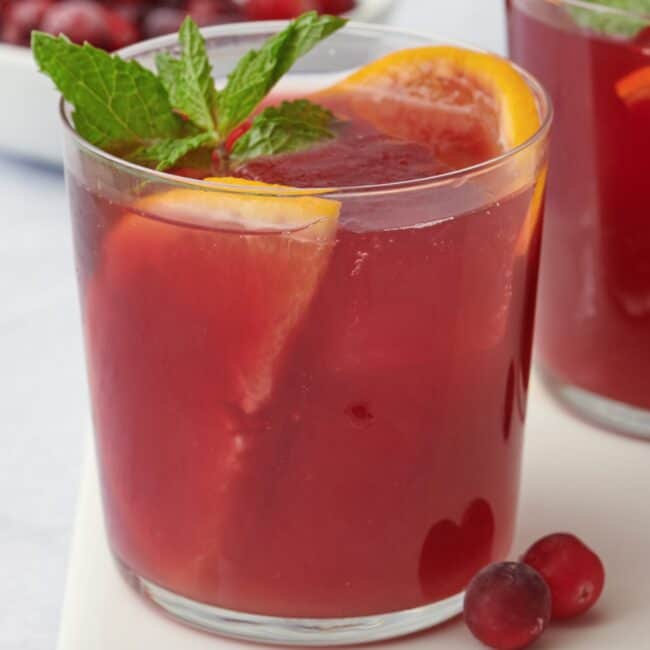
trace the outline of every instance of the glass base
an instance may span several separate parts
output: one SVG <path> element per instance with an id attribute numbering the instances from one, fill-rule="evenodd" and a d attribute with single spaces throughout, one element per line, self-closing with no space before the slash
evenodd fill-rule
<path id="1" fill-rule="evenodd" d="M 331 646 L 366 643 L 406 635 L 434 626 L 461 614 L 463 603 L 463 592 L 436 603 L 412 609 L 384 614 L 350 618 L 317 619 L 276 617 L 242 613 L 200 603 L 173 593 L 135 574 L 118 561 L 121 569 L 129 583 L 148 599 L 174 618 L 197 629 L 227 637 L 249 641 L 282 645 L 321 646 Z"/>
<path id="2" fill-rule="evenodd" d="M 540 374 L 552 394 L 569 409 L 590 422 L 618 433 L 650 439 L 650 411 L 632 406 L 605 397 L 559 380 L 551 372 L 540 368 Z"/>

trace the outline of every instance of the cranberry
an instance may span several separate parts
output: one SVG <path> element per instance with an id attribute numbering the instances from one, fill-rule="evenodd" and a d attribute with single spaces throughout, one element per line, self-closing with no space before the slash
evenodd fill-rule
<path id="1" fill-rule="evenodd" d="M 147 13 L 142 23 L 142 30 L 143 34 L 146 38 L 150 38 L 166 34 L 177 32 L 184 19 L 186 14 L 183 10 L 167 7 L 160 7 L 153 9 Z"/>
<path id="2" fill-rule="evenodd" d="M 146 4 L 140 0 L 121 0 L 117 2 L 103 2 L 106 6 L 110 7 L 112 11 L 119 14 L 133 25 L 137 25 L 144 15 L 147 10 Z"/>
<path id="3" fill-rule="evenodd" d="M 105 18 L 105 10 L 100 4 L 91 0 L 66 0 L 58 4 L 52 5 L 47 11 L 40 26 L 43 30 L 52 34 L 64 34 L 74 42 L 82 44 L 85 40 L 99 47 L 108 47 L 108 31 Z"/>
<path id="4" fill-rule="evenodd" d="M 536 569 L 543 577 L 549 586 L 552 598 L 552 618 L 561 619 L 569 618 L 582 614 L 594 605 L 601 595 L 604 586 L 605 574 L 603 565 L 598 556 L 574 535 L 562 533 L 558 533 L 543 538 L 534 544 L 526 553 L 522 559 L 525 563 Z"/>
<path id="5" fill-rule="evenodd" d="M 319 11 L 322 13 L 337 15 L 351 11 L 356 5 L 356 0 L 319 0 Z"/>
<path id="6" fill-rule="evenodd" d="M 1 33 L 1 40 L 17 45 L 29 45 L 31 31 L 40 27 L 44 15 L 52 3 L 52 0 L 23 0 L 23 1 L 8 5 L 5 9 L 5 14 L 3 27 Z"/>
<path id="7" fill-rule="evenodd" d="M 107 49 L 112 50 L 116 50 L 136 42 L 139 38 L 139 32 L 134 21 L 129 20 L 116 10 L 106 10 L 105 15 L 108 44 L 107 42 Z"/>
<path id="8" fill-rule="evenodd" d="M 249 20 L 262 20 L 285 19 L 293 18 L 309 10 L 318 10 L 318 0 L 248 0 L 245 8 L 247 16 Z"/>
<path id="9" fill-rule="evenodd" d="M 189 14 L 198 25 L 203 26 L 235 19 L 240 18 L 239 9 L 234 3 L 221 0 L 188 0 L 186 7 Z"/>
<path id="10" fill-rule="evenodd" d="M 551 595 L 548 587 L 539 573 L 526 564 L 511 562 L 503 562 L 488 566 L 476 575 L 467 589 L 464 604 L 464 614 L 467 625 L 476 638 L 485 644 L 498 650 L 517 650 L 527 647 L 539 637 L 547 626 L 551 613 Z"/>

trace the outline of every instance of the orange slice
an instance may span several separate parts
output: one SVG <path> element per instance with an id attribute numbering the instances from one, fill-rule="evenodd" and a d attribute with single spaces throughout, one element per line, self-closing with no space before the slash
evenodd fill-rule
<path id="1" fill-rule="evenodd" d="M 419 142 L 428 146 L 449 169 L 458 169 L 480 163 L 524 143 L 536 133 L 541 123 L 539 106 L 534 93 L 522 75 L 506 60 L 494 55 L 451 46 L 433 46 L 398 51 L 366 66 L 319 94 L 323 100 L 339 110 L 358 116 L 392 137 Z M 524 220 L 516 250 L 517 254 L 525 254 L 537 228 L 542 211 L 546 173 L 541 169 L 536 180 L 531 177 L 529 157 L 515 179 L 507 179 L 485 194 L 516 191 L 529 183 L 535 185 L 529 211 Z"/>
<path id="2" fill-rule="evenodd" d="M 650 66 L 645 66 L 629 74 L 618 81 L 615 86 L 616 93 L 623 102 L 628 106 L 633 106 L 643 101 L 650 101 Z"/>
<path id="3" fill-rule="evenodd" d="M 371 123 L 379 130 L 397 138 L 417 141 L 432 147 L 439 157 L 453 168 L 459 168 L 479 162 L 517 146 L 532 136 L 540 126 L 539 110 L 534 94 L 524 79 L 510 63 L 494 55 L 450 46 L 434 46 L 399 51 L 369 64 L 322 93 L 323 98 L 343 99 L 349 110 Z"/>
<path id="4" fill-rule="evenodd" d="M 96 281 L 98 291 L 110 299 L 120 292 L 139 314 L 121 313 L 119 304 L 115 304 L 111 318 L 123 320 L 127 337 L 127 321 L 134 320 L 133 326 L 148 329 L 164 344 L 163 357 L 175 347 L 180 366 L 184 349 L 212 358 L 219 386 L 214 388 L 224 399 L 249 413 L 256 411 L 269 397 L 292 332 L 307 310 L 328 262 L 336 232 L 340 203 L 313 196 L 292 196 L 294 189 L 231 178 L 208 179 L 233 187 L 232 191 L 169 190 L 142 198 L 133 205 L 133 211 L 124 215 L 105 241 L 104 262 Z M 193 380 L 190 369 L 186 380 Z M 260 194 L 250 193 L 259 187 Z"/>
<path id="5" fill-rule="evenodd" d="M 84 309 L 89 365 L 109 521 L 117 554 L 142 574 L 161 584 L 172 579 L 172 586 L 195 597 L 214 598 L 219 544 L 254 434 L 263 421 L 260 412 L 267 403 L 295 343 L 295 331 L 308 310 L 328 264 L 336 234 L 339 203 L 315 196 L 292 196 L 292 189 L 230 179 L 213 179 L 236 187 L 233 192 L 172 189 L 142 198 L 116 220 L 101 244 L 100 260 L 85 286 Z M 133 467 L 146 458 L 152 461 L 136 471 Z"/>
<path id="6" fill-rule="evenodd" d="M 172 190 L 142 198 L 134 204 L 134 210 L 160 218 L 176 222 L 213 228 L 244 230 L 254 232 L 275 231 L 295 232 L 296 238 L 317 241 L 326 241 L 332 238 L 336 230 L 340 206 L 338 202 L 304 194 L 304 190 L 232 177 L 211 177 L 204 180 L 222 185 L 228 191 Z"/>

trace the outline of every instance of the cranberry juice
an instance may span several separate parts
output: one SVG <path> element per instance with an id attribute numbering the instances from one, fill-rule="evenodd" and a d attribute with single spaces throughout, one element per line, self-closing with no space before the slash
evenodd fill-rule
<path id="1" fill-rule="evenodd" d="M 499 196 L 485 191 L 482 208 L 464 214 L 457 199 L 479 191 L 476 186 L 450 187 L 448 194 L 428 190 L 344 196 L 335 237 L 330 242 L 306 241 L 289 232 L 248 232 L 170 220 L 111 201 L 69 175 L 70 179 L 92 396 L 109 538 L 116 557 L 132 572 L 180 595 L 231 610 L 290 617 L 345 617 L 397 611 L 438 601 L 462 591 L 477 569 L 507 554 L 512 538 L 517 499 L 538 256 L 539 228 L 529 231 L 530 188 Z M 358 120 L 344 126 L 337 140 L 310 151 L 260 160 L 238 169 L 240 176 L 300 186 L 377 183 L 431 175 L 449 168 L 422 145 L 388 139 Z M 439 217 L 455 201 L 460 209 L 451 219 Z"/>
<path id="2" fill-rule="evenodd" d="M 650 80 L 650 41 L 644 31 L 633 40 L 599 34 L 578 27 L 563 8 L 542 0 L 514 0 L 510 2 L 509 23 L 511 50 L 514 59 L 540 79 L 552 96 L 556 110 L 550 172 L 538 330 L 539 358 L 545 370 L 555 379 L 632 406 L 650 410 L 650 193 L 648 186 L 650 163 L 650 81 L 641 89 L 644 68 Z"/>

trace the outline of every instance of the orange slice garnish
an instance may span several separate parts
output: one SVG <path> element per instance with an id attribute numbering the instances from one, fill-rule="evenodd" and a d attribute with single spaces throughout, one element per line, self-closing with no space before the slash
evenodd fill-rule
<path id="1" fill-rule="evenodd" d="M 534 94 L 524 79 L 510 63 L 497 56 L 456 47 L 434 46 L 399 51 L 369 64 L 320 94 L 323 98 L 339 99 L 353 113 L 373 124 L 377 129 L 394 137 L 429 145 L 442 160 L 452 168 L 464 167 L 484 160 L 522 143 L 532 136 L 540 126 L 540 115 Z"/>
<path id="2" fill-rule="evenodd" d="M 139 199 L 117 219 L 102 240 L 99 261 L 85 284 L 84 307 L 91 386 L 94 394 L 110 524 L 114 527 L 115 545 L 123 558 L 152 578 L 173 579 L 182 591 L 214 597 L 215 554 L 249 450 L 252 431 L 262 433 L 262 421 L 254 417 L 266 405 L 297 341 L 295 332 L 304 318 L 329 262 L 336 235 L 339 202 L 311 196 L 292 196 L 292 189 L 226 178 L 213 180 L 234 187 L 234 191 L 166 190 Z M 134 472 L 133 460 L 151 455 L 155 471 Z M 169 517 L 155 508 L 165 502 Z M 196 444 L 196 440 L 211 440 L 211 445 Z"/>
<path id="3" fill-rule="evenodd" d="M 645 66 L 629 74 L 618 81 L 615 86 L 616 93 L 619 97 L 626 105 L 631 107 L 643 101 L 650 101 L 650 66 Z"/>
<path id="4" fill-rule="evenodd" d="M 431 148 L 439 159 L 451 169 L 460 169 L 486 160 L 524 143 L 536 133 L 541 123 L 539 106 L 533 90 L 513 65 L 503 58 L 489 54 L 452 46 L 433 46 L 398 51 L 364 67 L 319 94 L 324 101 L 345 112 L 361 117 L 379 130 L 393 137 L 419 142 Z M 527 176 L 534 187 L 529 211 L 524 221 L 516 249 L 517 254 L 525 254 L 538 226 L 544 194 L 546 174 L 544 170 L 539 170 L 537 179 L 532 179 L 530 169 L 523 169 L 518 178 L 506 181 L 496 191 L 510 191 L 525 185 Z"/>
<path id="5" fill-rule="evenodd" d="M 297 238 L 316 241 L 321 240 L 326 241 L 332 238 L 336 230 L 340 203 L 313 195 L 304 190 L 233 177 L 208 177 L 205 181 L 221 185 L 225 191 L 204 191 L 189 189 L 175 189 L 141 198 L 133 206 L 134 210 L 160 218 L 181 223 L 229 230 L 293 232 Z"/>
<path id="6" fill-rule="evenodd" d="M 106 321 L 123 319 L 159 332 L 158 337 L 170 348 L 177 339 L 181 361 L 183 345 L 190 349 L 204 332 L 213 332 L 205 342 L 204 356 L 212 353 L 221 384 L 213 389 L 225 400 L 248 413 L 255 412 L 268 399 L 294 329 L 303 318 L 327 266 L 335 239 L 340 203 L 314 196 L 291 196 L 298 190 L 233 178 L 208 179 L 232 187 L 232 191 L 205 191 L 190 189 L 171 189 L 136 200 L 131 211 L 124 214 L 105 240 L 103 261 L 94 280 L 99 299 L 123 296 L 112 310 L 106 305 Z M 179 323 L 176 337 L 169 331 L 161 332 L 167 317 Z M 165 296 L 153 311 L 147 301 L 153 296 Z M 143 313 L 137 319 L 133 312 L 139 309 L 138 295 L 144 297 Z M 131 314 L 121 314 L 119 304 L 134 304 Z M 159 312 L 155 322 L 146 323 L 153 312 Z M 256 188 L 272 195 L 252 193 Z M 187 382 L 193 380 L 188 370 Z"/>

